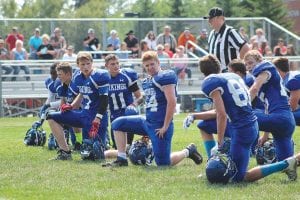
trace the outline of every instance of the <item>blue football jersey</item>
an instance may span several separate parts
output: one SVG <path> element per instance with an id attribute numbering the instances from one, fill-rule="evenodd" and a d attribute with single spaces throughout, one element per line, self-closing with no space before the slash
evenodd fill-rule
<path id="1" fill-rule="evenodd" d="M 245 83 L 248 87 L 249 88 L 252 86 L 255 80 L 255 78 L 252 74 L 248 73 L 245 74 L 247 75 L 243 77 L 243 79 Z"/>
<path id="2" fill-rule="evenodd" d="M 98 109 L 100 103 L 99 95 L 108 95 L 109 84 L 110 76 L 107 70 L 99 69 L 94 69 L 91 74 L 88 78 L 85 78 L 83 74 L 80 72 L 74 75 L 73 80 L 73 84 L 70 85 L 70 90 L 75 92 L 77 91 L 83 95 L 83 99 L 82 103 L 83 109 L 86 109 L 91 111 L 94 113 L 96 113 Z"/>
<path id="3" fill-rule="evenodd" d="M 267 113 L 271 113 L 275 111 L 285 110 L 289 110 L 290 108 L 288 103 L 288 99 L 286 91 L 283 85 L 282 80 L 278 72 L 275 67 L 271 62 L 265 61 L 254 67 L 253 72 L 252 72 L 255 77 L 258 77 L 260 73 L 265 72 L 269 73 L 269 77 L 267 81 L 262 86 L 258 94 L 259 99 L 264 102 L 266 109 Z"/>
<path id="4" fill-rule="evenodd" d="M 283 83 L 288 92 L 298 90 L 300 89 L 300 72 L 298 71 L 289 71 L 291 72 L 287 73 L 283 80 Z"/>
<path id="5" fill-rule="evenodd" d="M 45 81 L 45 86 L 48 91 L 50 95 L 49 98 L 50 96 L 50 102 L 53 102 L 59 100 L 60 98 L 57 93 L 57 88 L 61 83 L 59 79 L 58 78 L 54 80 L 50 77 L 48 77 Z"/>
<path id="6" fill-rule="evenodd" d="M 132 104 L 134 100 L 132 91 L 130 91 L 130 87 L 138 81 L 138 75 L 133 69 L 127 68 L 123 68 L 117 76 L 111 78 L 109 82 L 109 92 L 108 90 L 109 98 L 109 107 L 111 115 L 113 118 L 120 115 L 120 113 L 124 113 L 125 110 L 128 105 Z"/>
<path id="7" fill-rule="evenodd" d="M 233 127 L 238 128 L 252 123 L 256 121 L 256 117 L 252 109 L 251 104 L 251 99 L 247 87 L 244 82 L 242 78 L 236 74 L 232 73 L 225 73 L 221 74 L 211 74 L 205 78 L 202 84 L 202 90 L 204 94 L 211 98 L 211 93 L 216 90 L 220 90 L 224 104 L 225 109 L 229 119 Z"/>
<path id="8" fill-rule="evenodd" d="M 147 121 L 152 122 L 156 122 L 161 123 L 164 121 L 166 112 L 167 105 L 167 101 L 165 95 L 163 91 L 163 87 L 169 85 L 174 85 L 176 91 L 177 81 L 177 77 L 174 71 L 170 70 L 162 70 L 156 75 L 152 77 L 145 78 L 142 82 L 142 87 L 145 94 L 146 113 L 146 117 Z M 177 96 L 177 91 L 176 94 Z"/>
<path id="9" fill-rule="evenodd" d="M 79 91 L 78 86 L 77 88 L 73 82 L 72 80 L 69 85 L 66 88 L 62 83 L 61 85 L 57 87 L 57 93 L 60 98 L 64 98 L 67 104 L 68 103 L 72 103 L 75 98 L 79 93 Z M 73 90 L 77 89 L 76 90 L 76 91 Z"/>

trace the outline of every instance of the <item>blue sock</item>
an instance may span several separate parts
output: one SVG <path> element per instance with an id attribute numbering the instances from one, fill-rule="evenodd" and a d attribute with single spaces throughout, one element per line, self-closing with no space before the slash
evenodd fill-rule
<path id="1" fill-rule="evenodd" d="M 287 161 L 283 160 L 284 161 L 279 161 L 279 162 L 267 165 L 261 166 L 261 170 L 263 177 L 267 176 L 275 172 L 278 172 L 283 170 L 288 167 L 288 165 Z"/>
<path id="2" fill-rule="evenodd" d="M 208 141 L 204 141 L 204 148 L 205 146 L 206 153 L 208 157 L 208 159 L 211 155 L 211 150 L 216 144 L 215 140 L 206 140 Z"/>

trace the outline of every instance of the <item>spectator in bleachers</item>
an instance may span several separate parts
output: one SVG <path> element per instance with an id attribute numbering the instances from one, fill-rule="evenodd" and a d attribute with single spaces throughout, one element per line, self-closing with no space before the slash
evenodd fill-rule
<path id="1" fill-rule="evenodd" d="M 128 36 L 124 39 L 124 43 L 125 41 L 127 45 L 127 49 L 131 51 L 131 56 L 132 58 L 136 58 L 138 57 L 139 49 L 139 42 L 138 38 L 135 37 L 134 32 L 135 31 L 131 30 L 126 34 Z"/>
<path id="2" fill-rule="evenodd" d="M 242 37 L 245 41 L 249 42 L 249 37 L 246 32 L 244 28 L 245 27 L 240 27 L 239 30 L 239 32 Z"/>
<path id="3" fill-rule="evenodd" d="M 269 54 L 270 48 L 267 43 L 266 41 L 264 42 L 262 42 L 260 48 L 258 48 L 258 50 L 263 56 L 267 56 L 265 55 Z M 272 55 L 272 50 L 271 53 Z"/>
<path id="4" fill-rule="evenodd" d="M 144 53 L 150 50 L 149 46 L 148 48 L 148 43 L 144 40 L 143 39 L 140 43 L 140 48 L 139 55 L 140 59 Z"/>
<path id="5" fill-rule="evenodd" d="M 111 44 L 107 44 L 107 46 L 105 50 L 106 52 L 107 50 L 107 53 L 103 53 L 102 55 L 102 59 L 105 59 L 106 56 L 112 53 L 110 52 L 113 51 L 114 51 L 114 46 Z"/>
<path id="6" fill-rule="evenodd" d="M 117 34 L 117 31 L 115 30 L 111 30 L 110 33 L 110 35 L 107 39 L 107 44 L 112 44 L 114 50 L 116 50 L 120 48 L 120 40 Z"/>
<path id="7" fill-rule="evenodd" d="M 287 52 L 286 56 L 296 56 L 296 54 L 293 44 L 288 44 L 287 47 Z M 299 66 L 297 62 L 291 61 L 290 60 L 290 65 L 289 67 L 291 71 L 295 71 L 298 70 L 298 66 Z"/>
<path id="8" fill-rule="evenodd" d="M 69 45 L 66 50 L 66 53 L 63 55 L 62 59 L 65 60 L 72 61 L 76 61 L 77 56 L 74 52 L 74 47 L 71 45 Z"/>
<path id="9" fill-rule="evenodd" d="M 30 51 L 29 59 L 38 59 L 38 55 L 36 54 L 39 47 L 42 43 L 42 40 L 40 36 L 40 30 L 39 28 L 35 28 L 34 33 L 34 35 L 30 37 L 29 43 Z"/>
<path id="10" fill-rule="evenodd" d="M 275 46 L 273 52 L 275 56 L 283 56 L 287 54 L 287 47 L 286 47 L 282 38 L 279 38 L 278 41 L 277 45 Z"/>
<path id="11" fill-rule="evenodd" d="M 129 58 L 129 54 L 126 52 L 127 53 L 121 51 L 128 51 L 127 47 L 127 43 L 126 42 L 122 42 L 120 46 L 120 49 L 117 50 L 118 54 L 117 52 L 117 57 L 118 55 L 119 59 L 127 59 Z"/>
<path id="12" fill-rule="evenodd" d="M 164 46 L 162 44 L 158 44 L 160 45 L 157 45 L 157 52 L 156 50 L 159 59 L 160 61 L 160 65 L 162 69 L 168 69 L 169 67 L 169 62 L 166 60 L 164 59 L 168 59 L 170 58 L 168 54 L 165 52 L 164 51 Z"/>
<path id="13" fill-rule="evenodd" d="M 61 29 L 58 27 L 57 26 L 54 30 L 54 32 L 50 39 L 50 43 L 53 47 L 56 52 L 56 57 L 57 59 L 61 59 L 65 52 L 67 45 L 66 40 L 63 35 L 62 37 Z"/>
<path id="14" fill-rule="evenodd" d="M 257 41 L 253 38 L 250 40 L 250 45 L 249 46 L 251 50 L 259 50 L 260 47 Z"/>
<path id="15" fill-rule="evenodd" d="M 258 47 L 260 47 L 262 42 L 267 42 L 266 38 L 265 37 L 263 29 L 259 28 L 257 29 L 256 30 L 256 35 L 252 36 L 250 40 L 258 43 Z"/>
<path id="16" fill-rule="evenodd" d="M 14 47 L 15 49 L 16 40 L 18 40 L 18 39 L 22 41 L 24 41 L 24 37 L 20 32 L 19 34 L 18 29 L 17 27 L 13 27 L 12 30 L 13 31 L 9 34 L 8 35 L 6 39 L 6 42 L 8 50 L 11 51 Z"/>
<path id="17" fill-rule="evenodd" d="M 192 44 L 187 44 L 188 43 L 186 42 L 191 41 L 195 43 L 196 43 L 196 39 L 194 35 L 192 34 L 191 33 L 189 28 L 187 27 L 186 26 L 184 32 L 182 32 L 178 38 L 178 46 L 182 46 L 186 47 L 186 44 L 187 46 L 187 50 L 193 52 L 194 50 L 194 46 L 190 45 Z"/>
<path id="18" fill-rule="evenodd" d="M 197 45 L 203 49 L 204 50 L 208 52 L 208 38 L 207 34 L 208 34 L 206 29 L 202 29 L 200 32 L 200 33 L 196 38 Z M 203 55 L 205 54 L 198 51 L 196 51 L 197 53 L 197 55 L 201 56 L 205 56 Z"/>
<path id="19" fill-rule="evenodd" d="M 3 39 L 0 39 L 0 60 L 8 60 L 9 58 L 9 53 L 7 49 L 5 47 L 5 43 Z M 7 65 L 2 65 L 2 74 L 6 75 L 10 74 L 13 70 L 12 67 L 11 67 Z M 4 77 L 3 78 L 2 76 L 2 81 L 4 81 L 8 79 Z"/>
<path id="20" fill-rule="evenodd" d="M 155 51 L 156 50 L 156 46 L 157 46 L 155 33 L 153 31 L 149 31 L 146 36 L 144 40 L 147 42 L 148 46 L 150 49 Z"/>
<path id="21" fill-rule="evenodd" d="M 42 43 L 39 47 L 37 51 L 37 55 L 39 56 L 39 59 L 50 60 L 54 59 L 56 53 L 53 47 L 49 42 L 50 42 L 50 38 L 47 34 L 43 34 L 42 37 Z"/>
<path id="22" fill-rule="evenodd" d="M 177 42 L 173 34 L 171 34 L 171 27 L 167 25 L 164 28 L 164 32 L 158 35 L 157 40 L 157 44 L 160 44 L 165 45 L 163 44 L 168 43 L 170 44 L 170 48 L 173 53 L 175 53 L 175 50 L 177 46 Z"/>
<path id="23" fill-rule="evenodd" d="M 73 71 L 77 69 L 79 69 L 76 64 L 77 55 L 74 52 L 74 47 L 71 45 L 70 44 L 67 48 L 66 53 L 63 55 L 62 60 L 70 61 L 74 61 L 71 66 L 72 66 Z"/>
<path id="24" fill-rule="evenodd" d="M 88 36 L 84 38 L 83 43 L 85 52 L 86 51 L 99 51 L 101 47 L 101 45 L 98 38 L 95 35 L 95 30 L 91 28 L 89 28 L 88 31 Z M 99 54 L 92 53 L 93 58 L 96 59 L 100 59 L 101 57 L 101 55 Z"/>
<path id="25" fill-rule="evenodd" d="M 187 64 L 188 56 L 185 52 L 185 47 L 181 45 L 177 47 L 176 52 L 173 56 L 173 58 L 178 59 L 178 60 L 173 63 L 174 68 L 173 68 L 179 79 L 184 80 L 187 73 L 189 79 L 190 77 L 191 79 L 191 71 L 188 67 L 188 62 Z"/>
<path id="26" fill-rule="evenodd" d="M 165 43 L 164 46 L 164 52 L 165 52 L 170 56 L 168 57 L 172 58 L 174 54 L 172 50 L 171 52 L 170 45 L 169 43 Z"/>
<path id="27" fill-rule="evenodd" d="M 10 59 L 13 60 L 28 60 L 28 55 L 26 50 L 23 46 L 23 41 L 19 40 L 16 40 L 15 48 L 13 49 L 12 50 L 10 54 Z M 28 66 L 24 65 L 12 65 L 13 70 L 13 75 L 17 75 L 19 74 L 20 70 L 22 70 L 26 73 L 24 74 L 30 74 L 30 70 L 29 70 Z M 26 80 L 28 81 L 30 80 L 30 76 L 26 76 Z M 16 81 L 16 76 L 14 76 L 12 79 L 12 81 Z"/>

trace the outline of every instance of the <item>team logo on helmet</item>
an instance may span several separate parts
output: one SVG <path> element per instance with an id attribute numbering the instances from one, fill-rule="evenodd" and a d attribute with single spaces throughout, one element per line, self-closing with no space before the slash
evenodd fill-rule
<path id="1" fill-rule="evenodd" d="M 258 165 L 262 165 L 274 163 L 277 161 L 276 155 L 276 151 L 275 144 L 274 144 L 272 139 L 268 139 L 262 146 L 257 146 L 255 150 L 256 160 Z"/>
<path id="2" fill-rule="evenodd" d="M 153 154 L 152 144 L 149 138 L 147 137 L 142 137 L 141 139 L 134 141 L 129 150 L 128 153 L 129 158 L 133 165 L 150 165 L 152 162 L 154 158 L 154 152 Z"/>
<path id="3" fill-rule="evenodd" d="M 229 156 L 225 154 L 216 154 L 209 158 L 209 159 L 206 166 L 206 174 L 207 178 L 210 183 L 221 183 L 226 184 L 233 179 L 237 172 L 237 169 L 235 164 Z"/>

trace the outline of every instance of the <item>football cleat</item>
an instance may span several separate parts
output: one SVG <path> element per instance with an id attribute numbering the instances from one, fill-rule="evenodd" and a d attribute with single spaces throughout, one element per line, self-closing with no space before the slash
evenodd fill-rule
<path id="1" fill-rule="evenodd" d="M 196 164 L 198 165 L 202 163 L 203 159 L 203 158 L 199 152 L 197 150 L 197 146 L 196 148 L 195 144 L 191 143 L 191 144 L 186 147 L 186 148 L 189 152 L 189 156 L 188 157 L 192 159 L 195 163 Z"/>
<path id="2" fill-rule="evenodd" d="M 287 168 L 283 170 L 287 175 L 290 181 L 295 181 L 297 178 L 297 161 L 296 157 L 292 156 L 293 157 L 290 157 L 284 160 L 287 162 L 288 166 Z"/>
<path id="3" fill-rule="evenodd" d="M 68 152 L 60 149 L 61 150 L 58 150 L 57 154 L 58 154 L 56 158 L 53 159 L 55 160 L 72 160 L 72 158 L 71 151 Z"/>
<path id="4" fill-rule="evenodd" d="M 118 158 L 114 161 L 109 163 L 110 162 L 103 164 L 102 163 L 102 167 L 124 167 L 128 166 L 128 160 L 120 157 L 116 157 Z"/>

